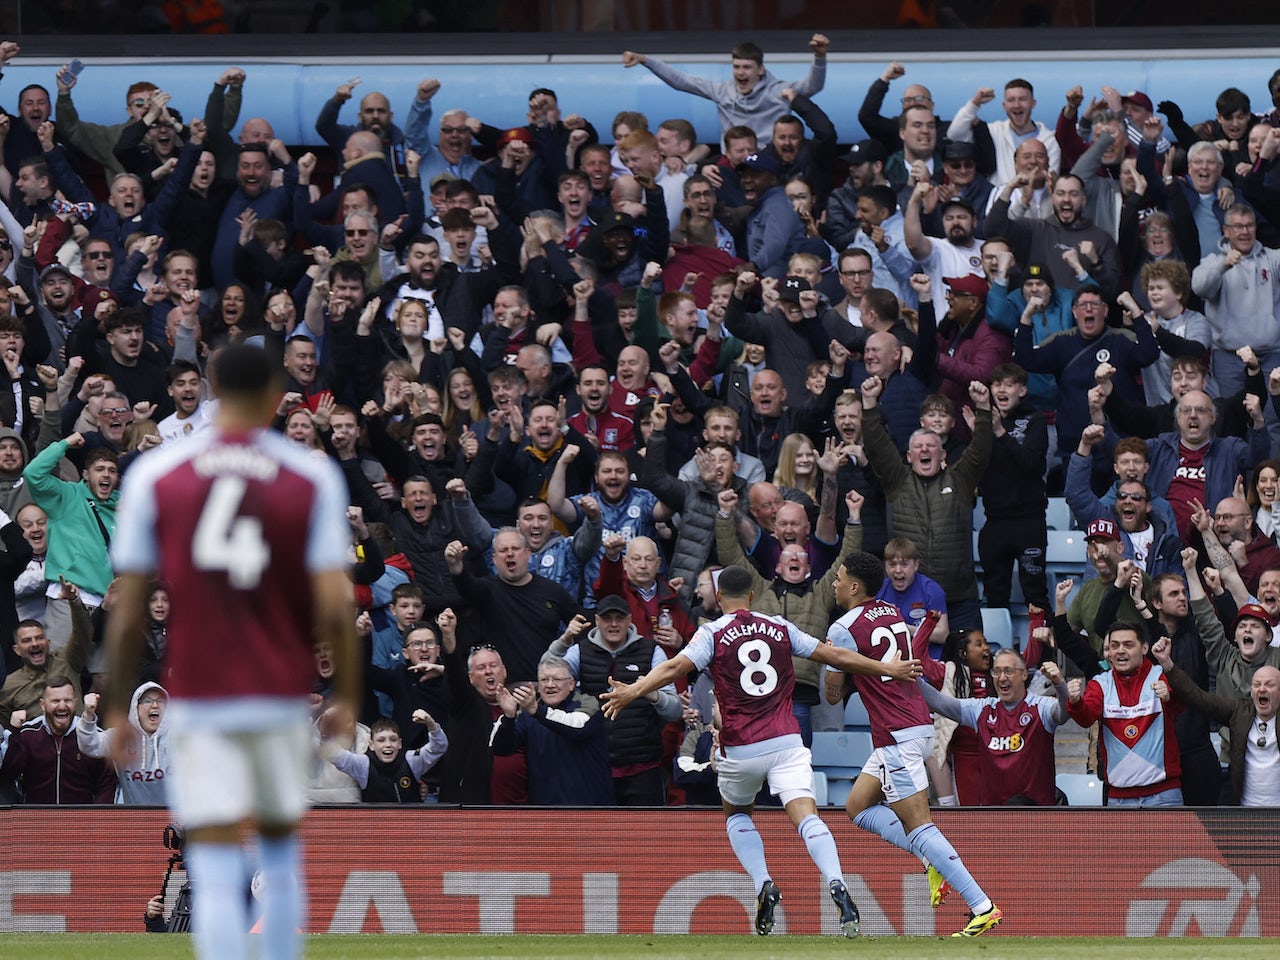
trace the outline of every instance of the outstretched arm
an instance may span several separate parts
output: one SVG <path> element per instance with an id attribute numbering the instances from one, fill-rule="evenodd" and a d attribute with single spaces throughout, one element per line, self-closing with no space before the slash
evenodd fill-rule
<path id="1" fill-rule="evenodd" d="M 609 720 L 615 719 L 628 704 L 673 682 L 679 677 L 687 674 L 695 669 L 695 664 L 683 654 L 678 655 L 662 663 L 631 684 L 621 683 L 614 677 L 609 677 L 610 689 L 602 693 L 599 698 L 604 703 L 603 710 Z"/>

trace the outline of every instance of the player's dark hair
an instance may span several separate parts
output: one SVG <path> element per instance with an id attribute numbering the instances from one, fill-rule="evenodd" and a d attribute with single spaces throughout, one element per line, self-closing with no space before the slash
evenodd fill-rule
<path id="1" fill-rule="evenodd" d="M 882 561 L 874 555 L 863 551 L 849 554 L 844 560 L 843 564 L 848 575 L 861 583 L 866 594 L 872 596 L 879 590 L 884 581 L 884 569 Z"/>
<path id="2" fill-rule="evenodd" d="M 720 573 L 718 581 L 718 591 L 723 597 L 738 598 L 747 598 L 752 592 L 752 579 L 750 575 L 742 566 L 731 565 L 724 568 Z"/>
<path id="3" fill-rule="evenodd" d="M 214 360 L 213 365 L 218 396 L 225 398 L 241 398 L 254 397 L 279 387 L 282 367 L 272 361 L 268 354 L 260 348 L 243 344 L 233 344 L 222 350 Z"/>

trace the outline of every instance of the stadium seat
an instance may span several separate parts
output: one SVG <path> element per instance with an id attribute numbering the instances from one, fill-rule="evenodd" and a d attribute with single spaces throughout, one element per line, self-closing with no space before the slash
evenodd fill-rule
<path id="1" fill-rule="evenodd" d="M 813 765 L 816 774 L 821 773 L 824 777 L 828 805 L 843 806 L 856 779 L 873 749 L 870 733 L 865 731 L 851 731 L 840 733 L 819 731 L 814 733 L 812 749 Z"/>
<path id="2" fill-rule="evenodd" d="M 979 497 L 975 499 L 973 513 L 973 529 L 975 533 L 981 529 L 985 523 L 985 509 L 984 498 Z"/>
<path id="3" fill-rule="evenodd" d="M 987 639 L 993 654 L 999 649 L 1009 649 L 1013 647 L 1013 637 L 1012 620 L 1009 610 L 1005 608 L 985 608 L 981 610 L 983 633 Z"/>
<path id="4" fill-rule="evenodd" d="M 827 806 L 843 808 L 852 789 L 853 779 L 839 779 L 828 781 L 827 792 Z"/>
<path id="5" fill-rule="evenodd" d="M 860 696 L 856 694 L 850 697 L 844 711 L 844 726 L 846 730 L 870 730 L 870 724 L 869 717 Z"/>
<path id="6" fill-rule="evenodd" d="M 1049 530 L 1046 555 L 1046 568 L 1053 577 L 1072 576 L 1079 577 L 1083 572 L 1087 564 L 1087 556 L 1083 530 Z"/>
<path id="7" fill-rule="evenodd" d="M 1090 774 L 1058 774 L 1055 779 L 1056 785 L 1065 795 L 1070 806 L 1101 806 L 1103 802 L 1103 787 L 1099 778 Z"/>
<path id="8" fill-rule="evenodd" d="M 811 748 L 813 768 L 822 770 L 827 776 L 829 782 L 834 779 L 855 779 L 870 749 L 860 756 L 855 753 L 855 738 L 865 737 L 869 744 L 871 734 L 859 731 L 843 732 L 816 731 L 813 736 L 813 743 Z"/>
<path id="9" fill-rule="evenodd" d="M 1063 531 L 1071 529 L 1071 513 L 1064 497 L 1050 497 L 1048 501 L 1048 507 L 1046 513 L 1046 522 L 1049 529 Z"/>
<path id="10" fill-rule="evenodd" d="M 814 770 L 813 773 L 813 787 L 815 798 L 815 803 L 819 806 L 826 806 L 828 803 L 828 782 L 826 776 L 823 772 Z"/>

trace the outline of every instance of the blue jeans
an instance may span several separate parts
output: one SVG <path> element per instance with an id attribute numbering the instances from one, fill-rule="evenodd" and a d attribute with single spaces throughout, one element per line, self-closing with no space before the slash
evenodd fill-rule
<path id="1" fill-rule="evenodd" d="M 1149 796 L 1128 798 L 1108 797 L 1107 806 L 1122 807 L 1160 807 L 1183 806 L 1183 798 L 1181 788 L 1172 788 Z"/>
<path id="2" fill-rule="evenodd" d="M 811 705 L 793 701 L 793 713 L 799 724 L 804 747 L 812 748 L 813 734 L 811 718 Z"/>

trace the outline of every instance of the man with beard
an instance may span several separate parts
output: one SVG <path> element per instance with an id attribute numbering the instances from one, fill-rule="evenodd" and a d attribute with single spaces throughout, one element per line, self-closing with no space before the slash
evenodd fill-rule
<path id="1" fill-rule="evenodd" d="M 946 201 L 940 206 L 944 239 L 924 235 L 921 220 L 921 205 L 933 187 L 927 179 L 917 181 L 905 207 L 903 218 L 903 239 L 911 255 L 918 261 L 923 272 L 929 275 L 932 284 L 931 299 L 935 304 L 945 302 L 947 290 L 943 277 L 982 276 L 981 255 L 981 242 L 974 237 L 975 219 L 972 205 L 966 200 L 956 197 Z"/>
<path id="2" fill-rule="evenodd" d="M 1077 290 L 1087 284 L 1094 283 L 1110 297 L 1117 296 L 1122 287 L 1117 248 L 1111 236 L 1084 216 L 1086 198 L 1084 186 L 1079 176 L 1069 172 L 1057 178 L 1050 193 L 1054 216 L 1043 219 L 1011 219 L 1009 201 L 1002 196 L 993 204 L 986 221 L 988 235 L 1002 235 L 1009 239 L 1018 262 L 1047 264 L 1056 287 L 1065 290 Z M 1021 187 L 1031 182 L 1027 174 L 1019 172 L 1014 178 Z"/>
<path id="3" fill-rule="evenodd" d="M 82 311 L 75 295 L 75 281 L 69 270 L 60 263 L 51 263 L 40 272 L 38 287 L 35 281 L 34 270 L 30 268 L 28 258 L 35 251 L 28 252 L 24 246 L 23 255 L 18 264 L 18 278 L 30 301 L 36 305 L 36 312 L 44 328 L 50 347 L 48 355 L 36 359 L 57 366 L 59 370 L 65 369 L 66 357 L 60 353 L 80 321 Z"/>
<path id="4" fill-rule="evenodd" d="M 1241 497 L 1228 497 L 1218 502 L 1213 519 L 1212 535 L 1231 557 L 1247 590 L 1252 594 L 1257 594 L 1262 571 L 1280 566 L 1280 552 L 1273 540 L 1259 529 L 1248 503 Z M 1220 555 L 1213 551 L 1206 532 L 1206 548 L 1210 550 L 1211 559 Z"/>
<path id="5" fill-rule="evenodd" d="M 859 197 L 871 186 L 883 186 L 892 189 L 891 183 L 884 175 L 885 162 L 888 156 L 884 147 L 873 139 L 856 142 L 850 151 L 841 158 L 848 163 L 849 173 L 846 182 L 831 192 L 826 205 L 826 222 L 821 233 L 838 249 L 847 248 L 854 240 L 861 228 L 856 214 Z M 894 121 L 895 138 L 897 125 Z"/>
<path id="6" fill-rule="evenodd" d="M 578 247 L 577 254 L 593 263 L 601 275 L 596 283 L 597 289 L 608 288 L 616 295 L 622 289 L 638 286 L 646 264 L 650 262 L 665 262 L 668 253 L 669 229 L 661 189 L 651 184 L 640 187 L 631 177 L 629 184 L 643 190 L 643 203 L 631 200 L 621 200 L 624 210 L 615 209 L 600 217 L 598 224 Z M 615 193 L 626 191 L 629 178 L 619 177 L 612 186 Z"/>
<path id="7" fill-rule="evenodd" d="M 494 261 L 492 265 L 473 272 L 461 272 L 454 263 L 442 263 L 439 241 L 427 235 L 418 235 L 410 240 L 404 264 L 404 271 L 385 280 L 378 294 L 386 316 L 403 298 L 410 297 L 426 300 L 429 305 L 429 329 L 432 337 L 443 336 L 445 328 L 456 327 L 470 336 L 477 328 L 484 306 L 493 303 L 502 286 L 517 281 L 518 251 L 503 231 L 497 229 L 497 218 L 486 208 L 476 208 L 472 213 L 472 221 L 491 230 L 489 242 Z"/>
<path id="8" fill-rule="evenodd" d="M 986 211 L 990 205 L 994 187 L 987 177 L 977 170 L 977 149 L 972 143 L 948 143 L 943 150 L 943 174 L 935 188 L 938 203 L 953 196 L 963 197 L 971 203 L 975 212 L 975 234 L 981 236 L 986 236 L 984 225 Z M 1038 141 L 1034 142 L 1042 148 Z"/>
<path id="9" fill-rule="evenodd" d="M 159 422 L 157 426 L 164 441 L 175 441 L 194 435 L 212 424 L 216 408 L 212 400 L 203 399 L 203 381 L 198 366 L 192 362 L 179 360 L 170 365 L 166 372 L 167 392 L 175 411 Z"/>
<path id="10" fill-rule="evenodd" d="M 1103 518 L 1091 521 L 1087 526 L 1085 539 L 1088 561 L 1096 573 L 1096 577 L 1085 582 L 1073 600 L 1067 613 L 1067 621 L 1077 634 L 1085 635 L 1096 654 L 1104 653 L 1103 634 L 1097 630 L 1097 612 L 1105 596 L 1113 585 L 1118 585 L 1125 594 L 1120 599 L 1117 617 L 1133 620 L 1139 619 L 1139 614 L 1128 588 L 1136 573 L 1145 589 L 1148 582 L 1146 575 L 1130 560 L 1124 559 L 1125 547 L 1118 525 L 1112 520 Z"/>
<path id="11" fill-rule="evenodd" d="M 378 92 L 369 92 L 360 101 L 357 126 L 338 124 L 338 115 L 344 103 L 351 99 L 353 88 L 361 82 L 357 77 L 337 87 L 334 94 L 321 109 L 315 124 L 316 131 L 335 153 L 341 153 L 353 133 L 368 132 L 377 137 L 377 145 L 373 147 L 373 152 L 381 152 L 381 158 L 396 176 L 405 176 L 406 136 L 392 121 L 393 115 L 387 97 Z M 420 84 L 419 95 L 423 91 Z"/>
<path id="12" fill-rule="evenodd" d="M 840 284 L 846 294 L 845 302 L 855 309 L 836 310 L 847 315 L 851 322 L 860 321 L 860 305 L 862 293 L 873 287 L 890 290 L 900 300 L 915 270 L 915 265 L 902 249 L 903 216 L 897 211 L 897 202 L 889 186 L 873 184 L 865 189 L 857 201 L 856 216 L 859 230 L 850 241 L 850 247 L 841 254 L 841 262 L 854 248 L 866 252 L 871 261 L 873 274 L 870 278 L 859 272 L 857 290 L 847 283 L 843 270 L 840 274 Z"/>
<path id="13" fill-rule="evenodd" d="M 1180 554 L 1183 545 L 1176 528 L 1151 510 L 1151 493 L 1141 480 L 1120 480 L 1116 486 L 1116 498 L 1113 505 L 1104 505 L 1090 488 L 1093 447 L 1104 439 L 1104 428 L 1093 424 L 1084 430 L 1078 447 L 1071 457 L 1068 466 L 1065 491 L 1068 504 L 1079 522 L 1086 523 L 1098 518 L 1112 519 L 1117 525 L 1125 545 L 1124 556 L 1150 576 L 1166 573 L 1176 573 L 1181 567 Z"/>
<path id="14" fill-rule="evenodd" d="M 655 520 L 669 520 L 673 513 L 650 491 L 632 484 L 626 456 L 618 452 L 602 450 L 596 465 L 593 494 L 565 495 L 565 472 L 581 451 L 577 445 L 568 445 L 554 467 L 547 489 L 547 502 L 556 518 L 569 529 L 586 521 L 588 508 L 582 502 L 593 499 L 600 510 L 602 537 L 621 536 L 626 543 L 637 537 L 656 537 Z M 599 575 L 604 552 L 601 548 L 584 561 L 583 578 L 586 585 L 585 606 L 593 608 L 595 601 L 594 584 Z"/>
<path id="15" fill-rule="evenodd" d="M 293 223 L 292 198 L 298 175 L 297 166 L 281 141 L 277 138 L 268 145 L 252 144 L 242 146 L 236 173 L 237 187 L 222 210 L 212 252 L 212 274 L 215 285 L 221 288 L 235 281 L 234 266 L 234 250 L 239 241 L 241 216 L 251 207 L 258 220 L 275 219 L 287 224 Z M 284 177 L 281 187 L 271 188 L 272 160 L 284 169 Z"/>
<path id="16" fill-rule="evenodd" d="M 109 763 L 101 758 L 90 757 L 78 749 L 74 724 L 78 694 L 70 678 L 61 674 L 47 677 L 40 700 L 42 714 L 26 723 L 9 740 L 3 762 L 0 766 L 0 779 L 19 781 L 24 802 L 31 804 L 110 804 L 114 800 L 117 778 Z"/>
<path id="17" fill-rule="evenodd" d="M 580 368 L 576 390 L 581 406 L 578 412 L 568 419 L 569 426 L 584 436 L 601 451 L 627 451 L 635 444 L 634 425 L 630 418 L 614 412 L 609 407 L 611 387 L 608 369 L 602 365 L 588 365 Z"/>
<path id="18" fill-rule="evenodd" d="M 64 582 L 58 586 L 60 595 L 69 605 L 72 629 L 69 642 L 58 651 L 54 651 L 41 621 L 28 618 L 19 621 L 12 635 L 12 650 L 19 664 L 6 678 L 0 692 L 0 729 L 7 730 L 21 725 L 38 706 L 47 679 L 52 676 L 64 675 L 71 676 L 75 695 L 79 697 L 81 673 L 93 648 L 93 629 L 88 612 L 80 600 L 76 588 Z"/>
<path id="19" fill-rule="evenodd" d="M 749 208 L 745 218 L 745 241 L 739 248 L 745 253 L 749 271 L 765 276 L 780 277 L 784 274 L 788 257 L 798 249 L 805 236 L 804 226 L 780 184 L 780 165 L 771 155 L 761 153 L 749 155 L 736 167 Z"/>

